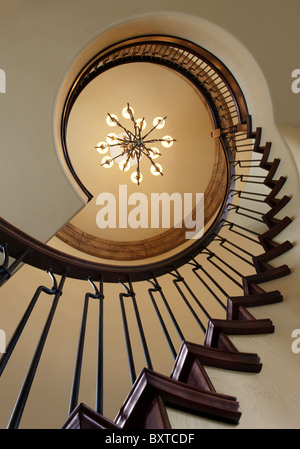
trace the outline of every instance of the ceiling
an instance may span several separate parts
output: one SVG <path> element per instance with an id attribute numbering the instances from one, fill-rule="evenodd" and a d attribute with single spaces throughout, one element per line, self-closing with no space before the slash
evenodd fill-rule
<path id="1" fill-rule="evenodd" d="M 89 83 L 79 96 L 70 113 L 67 130 L 67 143 L 68 153 L 76 174 L 93 196 L 92 200 L 70 221 L 70 225 L 90 240 L 99 239 L 115 243 L 128 242 L 134 243 L 164 235 L 166 228 L 151 228 L 151 193 L 166 193 L 170 195 L 175 192 L 192 194 L 194 208 L 196 193 L 204 193 L 208 187 L 214 172 L 216 157 L 219 147 L 211 136 L 213 125 L 207 106 L 201 95 L 190 82 L 174 71 L 160 65 L 147 62 L 136 62 L 121 65 L 106 71 Z M 140 162 L 143 179 L 139 187 L 131 182 L 130 175 L 133 169 L 128 172 L 121 172 L 116 164 L 108 169 L 100 166 L 102 157 L 95 149 L 97 142 L 105 140 L 107 133 L 117 131 L 106 124 L 107 113 L 116 114 L 123 125 L 132 129 L 130 120 L 123 119 L 121 112 L 128 102 L 134 110 L 135 118 L 144 117 L 147 125 L 145 133 L 153 127 L 152 120 L 158 116 L 167 117 L 164 129 L 152 131 L 151 137 L 158 138 L 169 135 L 177 140 L 170 149 L 163 148 L 159 142 L 157 146 L 162 155 L 155 161 L 163 166 L 163 176 L 153 176 L 150 172 L 150 162 L 145 158 Z M 97 204 L 98 195 L 108 192 L 115 195 L 118 221 L 119 187 L 127 185 L 127 197 L 136 192 L 144 193 L 148 200 L 148 227 L 134 229 L 129 225 L 125 228 L 111 228 L 99 229 L 96 220 L 97 214 L 102 207 Z M 136 207 L 128 205 L 128 213 Z"/>

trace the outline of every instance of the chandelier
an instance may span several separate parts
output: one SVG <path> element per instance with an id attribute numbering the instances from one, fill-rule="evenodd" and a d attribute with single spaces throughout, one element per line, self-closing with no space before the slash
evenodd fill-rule
<path id="1" fill-rule="evenodd" d="M 165 125 L 165 121 L 167 117 L 156 117 L 153 121 L 153 127 L 147 132 L 143 133 L 146 127 L 146 122 L 144 118 L 134 119 L 134 111 L 129 104 L 123 108 L 122 113 L 123 117 L 132 121 L 133 127 L 133 131 L 131 131 L 121 124 L 116 115 L 108 113 L 106 123 L 112 127 L 117 126 L 122 130 L 119 134 L 115 133 L 109 133 L 106 138 L 106 141 L 99 142 L 95 148 L 100 154 L 104 154 L 110 151 L 110 155 L 104 156 L 101 162 L 101 166 L 108 168 L 112 167 L 116 160 L 119 167 L 124 172 L 129 170 L 131 166 L 136 166 L 135 170 L 131 175 L 131 181 L 139 185 L 143 178 L 140 168 L 140 163 L 143 157 L 146 157 L 151 163 L 150 171 L 154 176 L 163 175 L 162 170 L 162 166 L 154 161 L 157 158 L 161 155 L 160 151 L 151 145 L 159 141 L 164 148 L 170 148 L 175 140 L 170 136 L 167 135 L 159 139 L 155 138 L 150 139 L 149 135 L 156 129 L 162 129 Z"/>

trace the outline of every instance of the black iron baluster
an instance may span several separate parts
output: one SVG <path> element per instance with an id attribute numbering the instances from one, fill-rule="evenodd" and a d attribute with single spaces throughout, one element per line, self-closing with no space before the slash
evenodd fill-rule
<path id="1" fill-rule="evenodd" d="M 262 161 L 259 159 L 253 159 L 249 160 L 243 159 L 245 160 L 236 160 L 232 161 L 232 163 L 240 168 L 260 168 L 260 165 L 254 165 L 251 163 L 256 162 L 260 163 Z M 250 165 L 242 165 L 246 163 L 250 163 Z"/>
<path id="2" fill-rule="evenodd" d="M 238 211 L 241 209 L 245 209 L 238 205 L 239 206 L 231 204 L 230 206 L 229 204 L 228 210 L 233 210 L 234 208 L 234 212 L 238 215 L 244 216 L 246 217 L 265 224 L 265 222 L 263 220 L 241 212 Z M 261 212 L 260 215 L 263 215 Z M 257 211 L 256 213 L 258 213 Z"/>
<path id="3" fill-rule="evenodd" d="M 103 302 L 104 298 L 103 289 L 103 276 L 101 276 L 100 280 L 99 303 L 99 311 L 98 334 L 98 350 L 97 371 L 97 375 L 96 398 L 96 411 L 101 414 L 103 414 L 103 349 L 104 345 L 103 336 Z"/>
<path id="4" fill-rule="evenodd" d="M 133 289 L 132 284 L 130 279 L 128 279 L 129 286 L 134 309 L 138 326 L 139 331 L 142 344 L 146 361 L 147 365 L 149 369 L 153 370 L 153 368 L 148 348 L 143 328 L 136 300 L 135 293 Z"/>
<path id="5" fill-rule="evenodd" d="M 245 210 L 249 212 L 254 213 L 260 215 L 264 215 L 264 212 L 258 211 L 256 211 L 252 209 L 246 208 L 242 206 L 238 205 L 232 205 L 232 207 L 237 209 L 238 210 L 240 209 Z"/>
<path id="6" fill-rule="evenodd" d="M 169 305 L 161 287 L 158 282 L 155 276 L 153 274 L 153 278 L 155 285 L 159 292 L 167 310 L 172 321 L 180 338 L 181 342 L 182 341 L 186 340 L 182 332 L 174 315 Z"/>
<path id="7" fill-rule="evenodd" d="M 207 272 L 207 271 L 203 266 L 198 264 L 199 263 L 195 261 L 197 264 L 197 268 L 202 270 L 203 272 L 213 283 L 222 293 L 225 297 L 228 297 L 228 293 L 218 284 L 214 277 L 211 276 L 209 272 Z"/>
<path id="8" fill-rule="evenodd" d="M 59 299 L 62 294 L 62 290 L 67 274 L 67 269 L 62 275 L 60 283 L 58 288 L 55 280 L 55 287 L 56 291 L 51 308 L 42 333 L 33 357 L 31 364 L 27 373 L 23 384 L 16 403 L 7 428 L 10 429 L 17 429 L 19 425 L 26 403 L 34 378 L 43 350 L 49 331 L 52 322 L 58 303 Z"/>
<path id="9" fill-rule="evenodd" d="M 242 182 L 255 184 L 264 185 L 265 176 L 248 175 L 242 174 L 238 174 L 234 176 L 236 176 L 241 179 L 239 180 Z M 264 179 L 261 181 L 252 181 L 247 178 L 255 178 Z M 243 179 L 246 178 L 248 179 Z"/>
<path id="10" fill-rule="evenodd" d="M 242 199 L 261 203 L 266 204 L 265 200 L 254 198 L 242 196 L 243 195 L 253 195 L 262 197 L 266 197 L 268 195 L 255 192 L 250 192 L 238 190 L 234 190 L 233 188 L 232 192 L 235 192 L 234 195 L 238 195 L 239 199 Z"/>
<path id="11" fill-rule="evenodd" d="M 171 339 L 166 326 L 163 319 L 155 300 L 154 297 L 153 293 L 159 291 L 157 287 L 152 281 L 148 280 L 148 282 L 154 287 L 148 289 L 148 292 L 157 315 L 167 341 L 170 349 L 175 360 L 177 353 Z"/>
<path id="12" fill-rule="evenodd" d="M 77 405 L 78 401 L 80 382 L 82 367 L 83 352 L 84 348 L 85 336 L 86 327 L 88 310 L 89 299 L 91 298 L 100 299 L 100 294 L 98 290 L 92 281 L 89 278 L 88 280 L 94 288 L 94 294 L 88 293 L 85 294 L 82 316 L 80 332 L 76 359 L 74 371 L 73 380 L 70 399 L 69 410 L 69 415 Z"/>
<path id="13" fill-rule="evenodd" d="M 186 297 L 183 293 L 181 289 L 178 284 L 179 282 L 183 282 L 185 280 L 177 273 L 173 274 L 175 273 L 170 272 L 171 275 L 176 278 L 173 281 L 174 284 L 180 294 L 182 298 L 194 317 L 196 321 L 200 327 L 204 334 L 206 331 L 206 329 L 202 322 L 193 308 Z"/>
<path id="14" fill-rule="evenodd" d="M 23 316 L 13 334 L 6 348 L 6 352 L 2 356 L 0 362 L 0 375 L 2 374 L 7 363 L 17 343 L 28 320 L 30 316 L 41 293 L 43 292 L 50 295 L 54 295 L 56 292 L 56 283 L 53 277 L 51 270 L 47 270 L 53 281 L 53 287 L 50 289 L 43 286 L 39 286 L 36 291 Z"/>
<path id="15" fill-rule="evenodd" d="M 127 293 L 121 293 L 119 294 L 119 298 L 121 310 L 125 339 L 129 367 L 129 371 L 132 385 L 133 385 L 136 379 L 136 374 L 133 356 L 129 333 L 128 326 L 124 304 L 123 298 L 126 297 L 132 297 L 128 288 L 125 284 L 121 283 L 124 287 L 126 289 Z"/>
<path id="16" fill-rule="evenodd" d="M 227 277 L 233 282 L 241 288 L 243 288 L 242 284 L 235 279 L 224 270 L 211 259 L 214 257 L 215 257 L 219 260 L 229 268 L 237 274 L 242 277 L 243 276 L 239 273 L 228 264 L 220 258 L 214 253 L 209 250 L 206 251 L 209 251 L 205 254 L 209 254 L 208 255 L 207 260 L 213 265 Z M 206 253 L 204 251 L 202 254 L 204 254 Z"/>
<path id="17" fill-rule="evenodd" d="M 236 224 L 228 222 L 229 223 L 229 231 L 247 239 L 259 245 L 261 245 L 259 241 L 252 238 L 248 236 L 233 229 L 233 227 L 237 227 L 238 228 L 247 231 L 245 232 L 249 232 L 257 236 L 261 235 L 260 234 L 254 231 L 249 230 L 246 228 Z M 225 227 L 225 224 L 224 225 Z"/>
<path id="18" fill-rule="evenodd" d="M 76 406 L 77 407 L 80 382 L 82 362 L 85 334 L 87 316 L 89 299 L 88 294 L 85 295 L 82 317 L 81 327 L 78 345 L 77 354 L 74 371 L 69 408 L 69 416 Z"/>
<path id="19" fill-rule="evenodd" d="M 0 268 L 0 288 L 4 283 L 4 282 L 10 278 L 14 273 L 14 272 L 17 268 L 22 262 L 28 253 L 28 251 L 27 250 L 23 251 L 17 259 L 9 266 L 8 267 L 9 261 L 8 245 L 6 243 L 0 246 L 2 249 L 4 257 L 3 263 L 1 267 Z"/>
<path id="20" fill-rule="evenodd" d="M 251 264 L 252 266 L 253 264 L 253 263 L 241 256 L 235 252 L 234 252 L 225 246 L 225 243 L 227 243 L 232 246 L 233 246 L 244 253 L 251 257 L 251 258 L 255 256 L 248 251 L 243 248 L 242 248 L 229 240 L 228 239 L 221 236 L 216 236 L 215 240 L 219 240 L 220 242 L 220 246 L 221 246 L 228 251 L 240 258 L 246 262 Z"/>
<path id="21" fill-rule="evenodd" d="M 209 320 L 211 317 L 202 304 L 195 295 L 189 286 L 186 281 L 179 273 L 177 269 L 175 269 L 176 274 L 182 279 L 182 282 L 183 284 L 186 288 L 195 301 L 198 305 L 202 311 L 206 316 Z"/>
<path id="22" fill-rule="evenodd" d="M 209 286 L 202 278 L 197 272 L 197 270 L 201 269 L 201 267 L 198 262 L 194 259 L 193 260 L 192 258 L 193 262 L 187 262 L 191 265 L 195 267 L 192 270 L 193 272 L 196 276 L 207 289 L 209 292 L 217 301 L 226 312 L 226 308 L 227 309 L 223 302 L 220 299 L 215 293 Z"/>

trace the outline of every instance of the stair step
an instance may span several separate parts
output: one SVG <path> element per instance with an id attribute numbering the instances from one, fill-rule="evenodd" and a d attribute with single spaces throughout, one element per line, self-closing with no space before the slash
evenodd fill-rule
<path id="1" fill-rule="evenodd" d="M 90 408 L 81 402 L 73 411 L 65 423 L 62 427 L 62 429 L 99 429 L 120 429 L 120 427 L 100 414 Z"/>
<path id="2" fill-rule="evenodd" d="M 219 347 L 219 340 L 221 334 L 229 335 L 248 335 L 257 334 L 274 333 L 274 327 L 271 320 L 267 319 L 262 319 L 256 320 L 257 319 L 253 320 L 209 320 L 206 332 L 205 345 L 212 347 Z"/>
<path id="3" fill-rule="evenodd" d="M 283 298 L 279 291 L 273 291 L 271 292 L 267 292 L 259 294 L 255 294 L 247 296 L 231 297 L 227 297 L 227 319 L 231 320 L 240 319 L 240 311 L 241 305 L 243 308 L 248 307 L 254 307 L 263 305 L 267 305 L 282 302 Z M 245 319 L 244 311 L 242 311 L 242 315 Z"/>
<path id="4" fill-rule="evenodd" d="M 241 414 L 238 410 L 240 404 L 233 398 L 224 396 L 214 392 L 206 391 L 200 389 L 183 383 L 145 368 L 144 368 L 139 375 L 118 414 L 114 422 L 123 429 L 138 429 L 144 422 L 145 411 L 147 413 L 154 398 L 161 397 L 164 404 L 188 411 L 194 413 L 199 414 L 205 417 L 227 422 L 236 423 L 239 421 Z M 152 423 L 156 420 L 152 417 Z"/>
<path id="5" fill-rule="evenodd" d="M 202 366 L 208 366 L 222 369 L 249 372 L 258 372 L 261 370 L 262 366 L 260 359 L 257 354 L 249 353 L 245 353 L 237 351 L 229 351 L 197 344 L 185 341 L 182 344 L 177 356 L 171 376 L 172 377 L 177 380 L 184 381 L 188 376 L 192 363 L 196 359 L 200 362 Z"/>

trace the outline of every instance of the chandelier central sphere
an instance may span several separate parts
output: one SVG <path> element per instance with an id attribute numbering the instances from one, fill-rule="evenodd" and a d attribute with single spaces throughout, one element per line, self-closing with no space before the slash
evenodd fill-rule
<path id="1" fill-rule="evenodd" d="M 111 127 L 119 127 L 122 131 L 118 134 L 111 132 L 106 137 L 106 141 L 99 142 L 95 148 L 101 154 L 106 154 L 110 149 L 110 156 L 104 156 L 101 162 L 101 166 L 108 168 L 113 167 L 114 161 L 118 161 L 119 168 L 124 172 L 130 170 L 130 165 L 137 165 L 136 171 L 131 174 L 131 181 L 139 185 L 143 178 L 140 168 L 141 159 L 145 156 L 151 163 L 150 172 L 154 175 L 163 175 L 162 170 L 162 166 L 153 161 L 161 155 L 160 151 L 151 145 L 159 141 L 164 148 L 170 148 L 176 140 L 167 135 L 161 138 L 150 138 L 149 135 L 156 129 L 162 129 L 165 125 L 165 121 L 167 117 L 156 117 L 153 121 L 153 126 L 149 131 L 143 134 L 146 127 L 146 122 L 144 118 L 134 119 L 134 109 L 129 104 L 122 110 L 122 114 L 125 119 L 131 120 L 133 127 L 132 131 L 128 129 L 120 123 L 116 115 L 108 113 L 106 121 L 107 125 Z"/>

